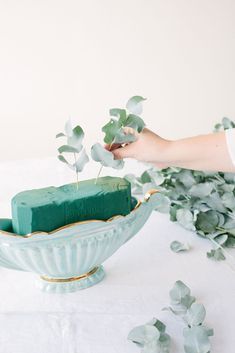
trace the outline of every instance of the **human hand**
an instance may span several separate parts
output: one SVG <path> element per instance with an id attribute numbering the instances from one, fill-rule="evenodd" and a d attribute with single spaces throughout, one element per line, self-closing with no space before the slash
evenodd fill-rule
<path id="1" fill-rule="evenodd" d="M 171 141 L 162 138 L 150 130 L 145 127 L 141 133 L 136 132 L 133 128 L 125 127 L 123 132 L 126 134 L 132 134 L 136 137 L 136 141 L 125 145 L 120 144 L 106 145 L 106 149 L 110 150 L 114 155 L 115 159 L 133 158 L 139 161 L 151 163 L 160 168 L 164 168 L 167 167 L 166 152 Z"/>
<path id="2" fill-rule="evenodd" d="M 150 163 L 161 169 L 172 166 L 177 167 L 196 170 L 217 171 L 235 173 L 235 166 L 233 163 L 228 150 L 225 133 L 224 131 L 205 135 L 200 135 L 172 141 L 163 138 L 146 128 L 141 133 L 137 133 L 133 128 L 126 127 L 124 131 L 127 134 L 131 133 L 136 137 L 136 141 L 126 145 L 120 144 L 115 144 L 110 146 L 106 145 L 106 148 L 114 154 L 115 159 L 129 158 L 133 158 L 140 161 Z"/>

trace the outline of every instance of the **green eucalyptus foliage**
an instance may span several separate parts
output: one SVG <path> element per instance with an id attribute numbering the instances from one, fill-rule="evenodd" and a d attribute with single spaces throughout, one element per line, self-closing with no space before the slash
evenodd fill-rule
<path id="1" fill-rule="evenodd" d="M 225 257 L 222 250 L 219 248 L 217 249 L 213 249 L 209 252 L 207 252 L 207 257 L 212 259 L 216 261 L 226 260 L 225 259 Z"/>
<path id="2" fill-rule="evenodd" d="M 145 125 L 143 119 L 139 116 L 142 112 L 142 102 L 146 99 L 140 96 L 132 96 L 128 101 L 126 105 L 126 109 L 118 108 L 111 108 L 109 112 L 111 119 L 101 128 L 104 133 L 104 141 L 110 148 L 105 148 L 100 144 L 97 143 L 92 146 L 91 151 L 91 157 L 96 161 L 101 163 L 101 168 L 97 177 L 97 179 L 99 175 L 103 166 L 107 167 L 111 167 L 117 169 L 123 168 L 124 164 L 124 160 L 114 160 L 113 154 L 109 150 L 113 144 L 123 145 L 129 143 L 134 142 L 136 139 L 135 135 L 124 131 L 124 128 L 129 127 L 133 128 L 136 132 L 140 133 L 143 129 Z"/>
<path id="3" fill-rule="evenodd" d="M 70 120 L 68 120 L 65 125 L 65 133 L 58 133 L 55 138 L 62 138 L 60 137 L 66 138 L 66 144 L 64 144 L 58 148 L 59 156 L 58 154 L 58 159 L 62 162 L 68 165 L 68 167 L 75 171 L 77 178 L 78 183 L 78 173 L 82 171 L 85 165 L 89 160 L 89 158 L 85 150 L 83 147 L 82 142 L 84 137 L 84 133 L 83 129 L 79 126 L 73 128 Z M 68 156 L 72 156 L 74 162 L 70 162 L 67 157 L 65 159 L 64 153 L 68 154 Z"/>
<path id="4" fill-rule="evenodd" d="M 229 247 L 235 247 L 235 173 L 230 173 L 199 171 L 192 170 L 175 167 L 169 167 L 158 171 L 154 168 L 147 169 L 141 176 L 137 177 L 133 174 L 129 174 L 125 176 L 131 183 L 133 193 L 138 193 L 143 194 L 149 189 L 156 188 L 162 195 L 156 210 L 169 213 L 171 221 L 177 222 L 186 229 L 194 231 L 199 235 L 209 239 L 213 239 L 213 243 Z M 227 118 L 223 118 L 222 123 L 215 125 L 215 131 L 220 131 L 235 127 L 235 123 Z M 215 260 L 221 260 L 226 259 L 220 247 L 220 250 L 216 249 L 208 254 L 207 257 Z"/>
<path id="5" fill-rule="evenodd" d="M 153 318 L 151 321 L 142 326 L 138 326 L 131 330 L 128 336 L 128 339 L 135 343 L 139 347 L 141 348 L 141 353 L 170 353 L 170 348 L 171 340 L 169 335 L 165 332 L 166 326 L 159 320 Z"/>
<path id="6" fill-rule="evenodd" d="M 102 145 L 98 143 L 97 143 L 93 145 L 91 149 L 91 156 L 94 161 L 99 162 L 102 164 L 100 165 L 107 167 L 111 167 L 115 169 L 120 169 L 122 168 L 124 163 L 123 160 L 115 160 L 113 154 L 108 151 L 109 150 L 104 149 Z"/>
<path id="7" fill-rule="evenodd" d="M 222 122 L 215 125 L 214 130 L 214 132 L 217 132 L 232 128 L 235 128 L 235 123 L 231 120 L 226 117 L 225 116 L 222 120 Z"/>
<path id="8" fill-rule="evenodd" d="M 206 311 L 204 305 L 200 303 L 195 302 L 195 297 L 191 296 L 191 292 L 189 288 L 181 281 L 177 281 L 173 287 L 170 292 L 170 296 L 171 306 L 167 309 L 171 311 L 174 315 L 180 316 L 186 325 L 183 332 L 184 338 L 184 349 L 185 353 L 210 353 L 211 346 L 210 345 L 209 337 L 213 335 L 213 330 L 208 328 L 203 325 L 206 315 Z"/>
<path id="9" fill-rule="evenodd" d="M 190 289 L 182 281 L 178 280 L 170 291 L 170 306 L 163 309 L 171 312 L 175 315 L 182 319 L 186 326 L 183 330 L 184 342 L 184 353 L 210 353 L 211 347 L 209 337 L 213 335 L 213 330 L 207 327 L 203 324 L 206 316 L 206 310 L 203 304 L 196 302 L 196 298 L 192 296 Z M 128 336 L 128 339 L 135 343 L 141 350 L 141 353 L 170 353 L 171 340 L 169 335 L 165 332 L 167 327 L 160 321 L 154 318 L 149 322 L 142 326 L 138 326 L 131 330 Z"/>
<path id="10" fill-rule="evenodd" d="M 140 96 L 132 96 L 128 101 L 126 105 L 126 109 L 114 108 L 110 109 L 109 113 L 112 118 L 111 118 L 107 124 L 102 127 L 102 130 L 105 134 L 104 138 L 104 142 L 111 145 L 115 143 L 120 144 L 127 143 L 135 141 L 135 137 L 131 134 L 124 134 L 123 129 L 125 127 L 131 127 L 140 133 L 143 129 L 145 125 L 143 119 L 139 116 L 142 112 L 142 102 L 146 99 Z"/>

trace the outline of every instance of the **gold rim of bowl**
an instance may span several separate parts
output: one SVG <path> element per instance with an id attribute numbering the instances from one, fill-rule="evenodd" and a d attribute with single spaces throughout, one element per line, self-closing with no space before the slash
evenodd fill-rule
<path id="1" fill-rule="evenodd" d="M 90 271 L 86 273 L 79 276 L 66 278 L 52 278 L 44 275 L 40 276 L 41 279 L 48 282 L 53 283 L 63 283 L 76 281 L 87 278 L 92 275 L 96 273 L 98 271 L 99 267 L 97 266 Z"/>

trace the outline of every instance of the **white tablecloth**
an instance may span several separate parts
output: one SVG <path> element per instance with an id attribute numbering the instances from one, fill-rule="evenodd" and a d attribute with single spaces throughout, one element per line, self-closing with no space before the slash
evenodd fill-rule
<path id="1" fill-rule="evenodd" d="M 110 258 L 105 263 L 106 277 L 102 282 L 86 290 L 64 295 L 42 293 L 35 286 L 36 277 L 34 274 L 0 268 L 1 281 L 0 294 L 0 353 L 138 353 L 139 349 L 132 343 L 127 340 L 128 333 L 134 326 L 142 324 L 154 317 L 160 318 L 167 326 L 167 331 L 173 339 L 172 353 L 183 353 L 182 340 L 183 324 L 171 314 L 160 309 L 169 304 L 169 291 L 176 280 L 180 279 L 188 285 L 198 300 L 204 304 L 207 310 L 206 324 L 214 329 L 215 333 L 212 339 L 212 353 L 235 353 L 235 347 L 235 306 L 235 273 L 224 262 L 216 263 L 206 258 L 206 253 L 211 247 L 208 241 L 200 238 L 193 233 L 183 229 L 178 225 L 169 221 L 169 216 L 154 212 L 141 231 L 130 241 L 123 246 Z M 0 164 L 0 202 L 1 218 L 10 216 L 10 199 L 15 193 L 24 189 L 52 185 L 57 185 L 72 181 L 73 175 L 53 159 L 37 161 L 33 160 Z M 175 254 L 169 248 L 170 241 L 176 240 L 187 241 L 191 246 L 191 251 Z M 132 162 L 128 162 L 125 171 L 139 172 L 144 167 Z M 82 177 L 94 176 L 98 167 L 91 166 Z M 106 170 L 103 174 L 111 174 L 111 170 Z"/>

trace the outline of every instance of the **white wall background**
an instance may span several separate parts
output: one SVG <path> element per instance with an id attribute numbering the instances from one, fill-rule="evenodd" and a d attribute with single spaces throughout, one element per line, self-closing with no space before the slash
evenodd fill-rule
<path id="1" fill-rule="evenodd" d="M 116 106 L 121 107 L 131 95 L 139 94 L 148 98 L 144 110 L 144 118 L 148 126 L 164 137 L 173 139 L 190 135 L 210 132 L 214 124 L 225 115 L 235 120 L 235 1 L 230 0 L 0 0 L 0 161 L 37 157 L 56 156 L 55 134 L 61 130 L 69 115 L 85 129 L 87 145 L 102 140 L 101 126 L 108 120 L 108 108 Z"/>

